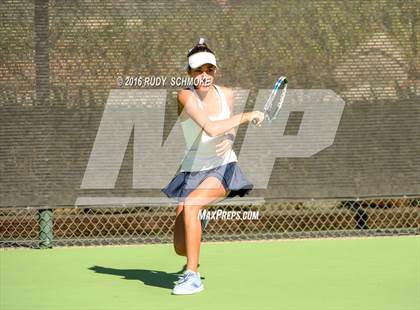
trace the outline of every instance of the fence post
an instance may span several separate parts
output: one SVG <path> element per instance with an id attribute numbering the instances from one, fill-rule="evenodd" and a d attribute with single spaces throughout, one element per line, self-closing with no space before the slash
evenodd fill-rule
<path id="1" fill-rule="evenodd" d="M 39 107 L 47 107 L 49 104 L 50 84 L 49 79 L 49 23 L 49 0 L 35 0 L 34 20 L 35 46 L 35 78 L 36 102 Z M 53 232 L 53 213 L 52 209 L 42 209 L 38 211 L 39 235 L 39 248 L 52 248 Z M 49 124 L 46 118 L 41 129 L 44 128 L 43 136 L 48 137 Z M 48 150 L 47 143 L 49 143 L 48 139 L 43 142 L 42 148 Z M 46 150 L 43 154 L 48 154 Z"/>
<path id="2" fill-rule="evenodd" d="M 52 248 L 53 240 L 53 213 L 52 209 L 43 209 L 38 211 L 39 234 L 39 247 L 42 248 Z"/>

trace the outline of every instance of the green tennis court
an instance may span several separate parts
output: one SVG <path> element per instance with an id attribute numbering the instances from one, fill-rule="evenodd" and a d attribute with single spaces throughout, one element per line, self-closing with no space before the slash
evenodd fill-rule
<path id="1" fill-rule="evenodd" d="M 420 237 L 385 237 L 349 239 L 294 240 L 280 241 L 228 243 L 204 243 L 202 249 L 201 274 L 204 278 L 205 292 L 191 296 L 171 296 L 171 289 L 184 260 L 174 255 L 171 245 L 155 245 L 119 247 L 57 248 L 50 250 L 1 250 L 1 309 L 206 309 L 389 309 L 420 309 Z"/>

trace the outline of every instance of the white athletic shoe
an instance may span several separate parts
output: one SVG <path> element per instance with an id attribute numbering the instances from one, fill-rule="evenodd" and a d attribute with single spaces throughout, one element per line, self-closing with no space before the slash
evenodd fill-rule
<path id="1" fill-rule="evenodd" d="M 200 292 L 204 290 L 204 287 L 200 278 L 200 274 L 199 273 L 195 273 L 187 269 L 175 286 L 172 291 L 172 294 L 177 295 L 185 295 L 194 294 Z"/>

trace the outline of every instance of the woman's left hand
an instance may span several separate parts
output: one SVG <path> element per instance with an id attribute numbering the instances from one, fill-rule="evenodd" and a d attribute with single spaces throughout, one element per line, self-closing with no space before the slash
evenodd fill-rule
<path id="1" fill-rule="evenodd" d="M 216 151 L 217 155 L 222 157 L 223 156 L 232 148 L 233 142 L 231 139 L 227 138 L 224 138 L 220 143 L 216 145 Z"/>

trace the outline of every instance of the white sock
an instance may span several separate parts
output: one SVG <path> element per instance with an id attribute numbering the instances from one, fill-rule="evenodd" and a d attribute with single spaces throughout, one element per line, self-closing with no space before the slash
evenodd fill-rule
<path id="1" fill-rule="evenodd" d="M 195 274 L 197 273 L 189 269 L 188 270 L 187 268 L 186 273 L 190 273 Z"/>

